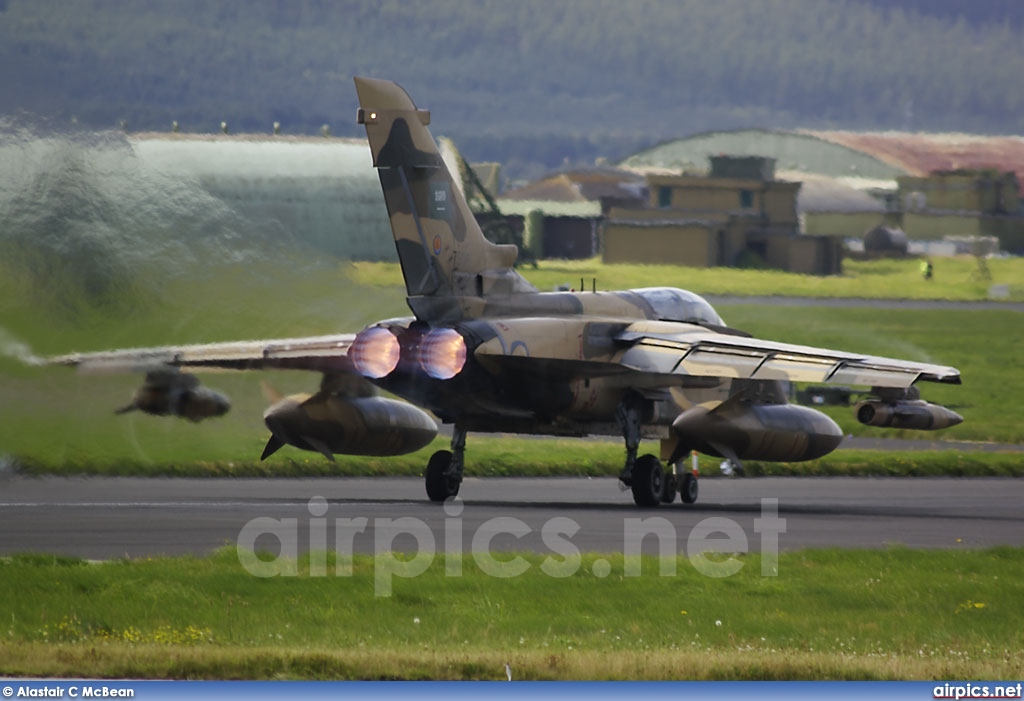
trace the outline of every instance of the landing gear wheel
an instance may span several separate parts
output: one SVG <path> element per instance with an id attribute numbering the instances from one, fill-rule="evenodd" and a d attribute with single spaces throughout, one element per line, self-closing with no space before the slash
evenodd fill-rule
<path id="1" fill-rule="evenodd" d="M 665 485 L 661 495 L 660 501 L 663 503 L 668 504 L 672 503 L 676 497 L 679 485 L 679 479 L 677 475 L 669 473 L 665 475 Z"/>
<path id="2" fill-rule="evenodd" d="M 660 461 L 655 455 L 647 454 L 637 459 L 633 469 L 631 487 L 635 503 L 639 506 L 651 507 L 660 504 L 665 487 L 665 473 Z"/>
<path id="3" fill-rule="evenodd" d="M 429 499 L 435 502 L 444 502 L 447 498 L 458 495 L 461 480 L 450 472 L 452 453 L 446 450 L 441 450 L 434 453 L 428 461 L 425 474 L 426 491 Z"/>
<path id="4" fill-rule="evenodd" d="M 698 479 L 693 473 L 686 473 L 682 478 L 680 489 L 680 498 L 683 503 L 691 504 L 697 501 L 699 490 Z"/>

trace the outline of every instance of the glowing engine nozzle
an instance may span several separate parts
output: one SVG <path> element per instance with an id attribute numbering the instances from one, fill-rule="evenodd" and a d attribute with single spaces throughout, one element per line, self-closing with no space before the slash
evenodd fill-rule
<path id="1" fill-rule="evenodd" d="M 367 328 L 358 333 L 348 352 L 349 356 L 358 372 L 365 377 L 376 379 L 383 378 L 389 374 L 397 367 L 400 356 L 400 345 L 397 337 L 386 328 L 378 326 Z"/>
<path id="2" fill-rule="evenodd" d="M 434 329 L 426 334 L 421 341 L 420 350 L 420 364 L 423 370 L 432 378 L 442 380 L 451 379 L 461 372 L 466 362 L 467 356 L 467 350 L 464 338 L 456 331 L 450 328 Z"/>

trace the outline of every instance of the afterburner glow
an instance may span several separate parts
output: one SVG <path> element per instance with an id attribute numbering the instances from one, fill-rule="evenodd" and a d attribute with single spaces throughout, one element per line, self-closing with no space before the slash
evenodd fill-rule
<path id="1" fill-rule="evenodd" d="M 467 356 L 467 350 L 464 338 L 454 329 L 445 328 L 432 330 L 423 338 L 420 349 L 420 364 L 423 370 L 431 377 L 441 380 L 451 379 L 461 372 L 465 364 Z"/>
<path id="2" fill-rule="evenodd" d="M 379 326 L 364 329 L 357 336 L 349 350 L 348 354 L 358 372 L 365 377 L 375 379 L 383 378 L 392 372 L 398 364 L 400 356 L 400 345 L 396 336 L 387 329 Z"/>

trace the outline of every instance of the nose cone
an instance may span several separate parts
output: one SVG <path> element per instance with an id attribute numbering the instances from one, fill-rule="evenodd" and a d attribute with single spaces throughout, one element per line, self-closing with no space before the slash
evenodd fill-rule
<path id="1" fill-rule="evenodd" d="M 937 407 L 942 410 L 937 417 L 936 415 L 936 428 L 948 428 L 959 424 L 963 422 L 963 417 L 956 412 L 945 407 Z"/>
<path id="2" fill-rule="evenodd" d="M 227 413 L 231 407 L 230 399 L 225 395 L 218 392 L 214 392 L 214 397 L 211 398 L 213 416 L 221 416 Z"/>
<path id="3" fill-rule="evenodd" d="M 293 395 L 281 399 L 264 411 L 264 423 L 272 433 L 286 442 L 290 442 L 289 437 L 292 431 L 301 420 L 304 414 L 301 408 L 302 401 L 307 397 L 300 395 Z"/>
<path id="4" fill-rule="evenodd" d="M 694 406 L 681 413 L 673 422 L 672 429 L 680 438 L 693 439 L 708 433 L 713 424 L 713 420 L 710 416 L 711 412 L 707 408 L 700 406 Z"/>
<path id="5" fill-rule="evenodd" d="M 294 395 L 283 398 L 264 411 L 264 420 L 265 424 L 272 434 L 262 454 L 260 459 L 264 460 L 285 445 L 296 445 L 297 432 L 301 425 L 303 413 L 301 407 L 302 402 L 309 397 L 303 395 Z"/>
<path id="6" fill-rule="evenodd" d="M 189 420 L 195 422 L 208 418 L 223 416 L 230 410 L 231 402 L 227 396 L 217 391 L 204 387 L 200 387 L 188 393 L 180 408 L 180 415 Z"/>
<path id="7" fill-rule="evenodd" d="M 816 416 L 812 430 L 808 432 L 808 446 L 805 460 L 811 460 L 819 458 L 830 453 L 839 447 L 844 437 L 842 430 L 831 418 L 819 412 L 815 412 Z"/>
<path id="8" fill-rule="evenodd" d="M 271 432 L 285 439 L 301 425 L 305 416 L 302 406 L 304 400 L 309 398 L 305 395 L 291 395 L 280 400 L 264 411 L 264 422 Z"/>
<path id="9" fill-rule="evenodd" d="M 264 411 L 264 419 L 277 418 L 284 418 L 290 416 L 296 415 L 304 397 L 300 395 L 293 395 L 281 399 L 273 404 Z"/>

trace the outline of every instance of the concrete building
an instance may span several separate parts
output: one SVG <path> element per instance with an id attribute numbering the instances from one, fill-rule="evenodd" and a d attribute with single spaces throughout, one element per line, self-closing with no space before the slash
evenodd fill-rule
<path id="1" fill-rule="evenodd" d="M 605 262 L 669 263 L 703 267 L 720 266 L 767 267 L 808 274 L 833 274 L 841 271 L 841 245 L 833 238 L 800 235 L 797 198 L 801 183 L 775 180 L 773 158 L 713 156 L 708 176 L 651 174 L 647 177 L 649 196 L 646 208 L 612 208 L 605 222 L 603 256 Z"/>
<path id="2" fill-rule="evenodd" d="M 501 211 L 508 216 L 511 224 L 524 232 L 524 237 L 537 257 L 568 259 L 590 258 L 599 254 L 601 249 L 601 226 L 606 216 L 615 207 L 634 207 L 642 205 L 647 196 L 647 184 L 644 177 L 627 171 L 607 167 L 558 173 L 507 192 L 497 200 Z"/>
<path id="3" fill-rule="evenodd" d="M 877 225 L 902 227 L 911 239 L 933 239 L 948 235 L 997 235 L 1005 250 L 1024 252 L 1024 211 L 1021 184 L 1024 179 L 1024 137 L 890 132 L 863 133 L 840 131 L 782 131 L 753 129 L 709 132 L 660 144 L 623 160 L 619 166 L 647 174 L 701 169 L 709 156 L 724 153 L 775 158 L 780 178 L 804 182 L 797 205 L 803 233 L 858 238 Z M 925 188 L 912 189 L 936 172 L 945 173 Z M 990 173 L 974 184 L 966 184 L 967 173 Z M 1015 200 L 1008 194 L 1014 183 L 1009 174 L 1014 175 L 1018 194 Z M 904 195 L 914 192 L 925 195 L 909 202 Z"/>
<path id="4" fill-rule="evenodd" d="M 990 169 L 961 169 L 953 171 L 938 171 L 925 176 L 902 176 L 897 179 L 900 208 L 899 224 L 911 239 L 926 240 L 953 238 L 996 237 L 1003 249 L 1011 252 L 1024 253 L 1024 214 L 1018 177 L 1015 172 Z"/>

